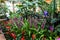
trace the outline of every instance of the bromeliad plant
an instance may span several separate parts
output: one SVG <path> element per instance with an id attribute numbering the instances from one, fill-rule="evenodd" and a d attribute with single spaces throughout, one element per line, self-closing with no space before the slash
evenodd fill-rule
<path id="1" fill-rule="evenodd" d="M 5 31 L 5 36 L 6 36 L 7 40 L 13 40 L 14 39 L 14 40 L 55 40 L 56 37 L 58 36 L 57 33 L 58 32 L 56 27 L 54 27 L 54 24 L 52 24 L 54 20 L 51 20 L 53 18 L 53 14 L 55 13 L 53 12 L 54 9 L 53 9 L 54 7 L 53 7 L 53 3 L 51 3 L 51 4 L 49 3 L 48 5 L 45 1 L 41 1 L 41 0 L 40 1 L 39 0 L 38 1 L 36 0 L 36 1 L 33 1 L 31 0 L 31 1 L 26 0 L 26 1 L 24 0 L 24 1 L 21 1 L 22 3 L 21 5 L 17 5 L 18 8 L 20 9 L 16 13 L 11 13 L 11 16 L 10 17 L 11 19 L 8 22 L 4 22 L 7 23 L 7 25 L 6 24 L 4 25 L 6 29 L 6 31 Z M 38 8 L 36 11 L 36 7 Z M 40 9 L 40 11 L 38 9 Z M 37 7 L 38 4 L 38 7 Z M 51 13 L 53 13 L 51 14 Z M 43 18 L 41 19 L 41 18 Z M 40 1 L 41 1 L 41 2 Z M 47 6 L 48 6 L 48 7 Z M 45 8 L 46 7 L 46 8 Z M 37 10 L 38 10 L 38 11 Z M 39 11 L 39 12 L 38 12 Z M 58 27 L 59 28 L 59 27 Z M 8 37 L 7 37 L 8 36 Z M 59 37 L 58 37 L 59 38 Z"/>
<path id="2" fill-rule="evenodd" d="M 57 35 L 57 31 L 54 31 L 54 29 L 52 25 L 50 25 L 52 26 L 46 25 L 46 19 L 43 20 L 43 22 L 39 22 L 37 26 L 39 28 L 36 28 L 32 23 L 32 26 L 30 26 L 28 19 L 25 18 L 23 21 L 23 16 L 20 20 L 20 18 L 15 18 L 17 17 L 14 18 L 10 20 L 11 22 L 10 24 L 9 21 L 7 25 L 5 25 L 5 27 L 7 31 L 5 32 L 5 36 L 9 36 L 7 38 L 7 40 L 9 40 L 10 37 L 10 40 L 14 40 L 12 39 L 17 40 L 55 40 L 55 38 Z M 49 26 L 49 28 L 47 27 Z M 20 23 L 21 23 L 21 24 L 20 25 Z"/>
<path id="3" fill-rule="evenodd" d="M 7 37 L 7 40 L 9 40 L 10 37 L 10 40 L 13 40 L 14 39 L 14 40 L 55 40 L 55 38 L 57 36 L 57 31 L 56 30 L 54 31 L 54 29 L 53 26 L 49 26 L 49 29 L 48 26 L 46 25 L 46 21 L 44 20 L 44 22 L 41 23 L 40 21 L 37 26 L 38 28 L 36 29 L 36 27 L 33 24 L 31 28 L 30 25 L 27 19 L 24 19 L 23 21 L 19 21 L 19 19 L 18 18 L 14 18 L 15 20 L 12 20 L 13 23 L 8 23 L 8 25 L 5 25 L 5 27 L 7 31 L 5 31 L 5 35 Z M 20 22 L 23 22 L 21 23 L 22 24 L 22 26 L 20 25 Z M 17 20 L 18 20 L 18 21 Z M 7 36 L 8 36 L 8 37 Z"/>

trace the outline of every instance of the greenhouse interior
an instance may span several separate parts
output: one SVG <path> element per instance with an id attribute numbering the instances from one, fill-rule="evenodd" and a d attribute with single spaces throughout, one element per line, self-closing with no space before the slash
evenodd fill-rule
<path id="1" fill-rule="evenodd" d="M 0 0 L 0 40 L 60 40 L 60 0 Z"/>

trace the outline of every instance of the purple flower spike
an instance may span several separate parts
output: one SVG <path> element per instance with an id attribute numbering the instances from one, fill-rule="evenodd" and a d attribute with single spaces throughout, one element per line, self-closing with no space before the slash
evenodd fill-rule
<path id="1" fill-rule="evenodd" d="M 41 26 L 42 29 L 44 29 L 44 22 Z"/>
<path id="2" fill-rule="evenodd" d="M 49 27 L 50 31 L 53 31 L 54 30 L 53 26 L 51 26 Z"/>
<path id="3" fill-rule="evenodd" d="M 20 17 L 20 21 L 23 21 L 23 17 Z"/>
<path id="4" fill-rule="evenodd" d="M 17 19 L 16 17 L 12 20 L 17 21 L 18 21 L 18 17 Z"/>
<path id="5" fill-rule="evenodd" d="M 47 16 L 48 14 L 48 12 L 46 11 L 44 11 L 44 15 Z"/>

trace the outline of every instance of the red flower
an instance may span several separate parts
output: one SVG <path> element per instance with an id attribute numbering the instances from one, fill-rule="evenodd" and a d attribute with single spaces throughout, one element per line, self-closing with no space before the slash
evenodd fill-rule
<path id="1" fill-rule="evenodd" d="M 16 36 L 15 33 L 11 33 L 10 35 L 13 39 L 14 37 L 14 40 L 16 40 Z"/>
<path id="2" fill-rule="evenodd" d="M 21 39 L 21 40 L 25 40 L 25 39 L 24 35 Z"/>
<path id="3" fill-rule="evenodd" d="M 36 36 L 35 34 L 32 34 L 32 40 L 33 40 L 37 37 Z"/>
<path id="4" fill-rule="evenodd" d="M 5 21 L 4 24 L 8 24 L 8 21 Z"/>
<path id="5" fill-rule="evenodd" d="M 10 29 L 10 26 L 6 26 L 7 29 Z"/>

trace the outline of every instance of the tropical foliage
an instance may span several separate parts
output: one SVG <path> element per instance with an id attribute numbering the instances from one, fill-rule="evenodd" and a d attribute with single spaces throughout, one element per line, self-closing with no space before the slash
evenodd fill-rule
<path id="1" fill-rule="evenodd" d="M 57 6 L 54 4 L 55 3 L 54 0 L 20 0 L 20 3 L 15 6 L 19 9 L 16 12 L 14 11 L 14 12 L 9 11 L 10 12 L 10 16 L 9 17 L 10 20 L 6 21 L 3 22 L 4 27 L 3 27 L 3 32 L 4 32 L 6 39 L 6 40 L 13 40 L 14 39 L 14 40 L 55 40 L 55 39 L 58 36 L 57 40 L 59 39 L 59 36 L 60 34 L 59 34 L 60 33 L 60 30 L 59 29 L 60 29 L 60 24 L 59 25 L 55 23 L 60 20 L 59 18 L 60 16 L 58 15 L 60 13 L 58 12 L 57 16 L 54 15 L 57 13 L 56 11 L 57 8 L 56 8 Z M 4 10 L 7 10 L 4 8 Z M 2 10 L 2 9 L 1 9 Z M 57 16 L 58 16 L 58 17 Z"/>

